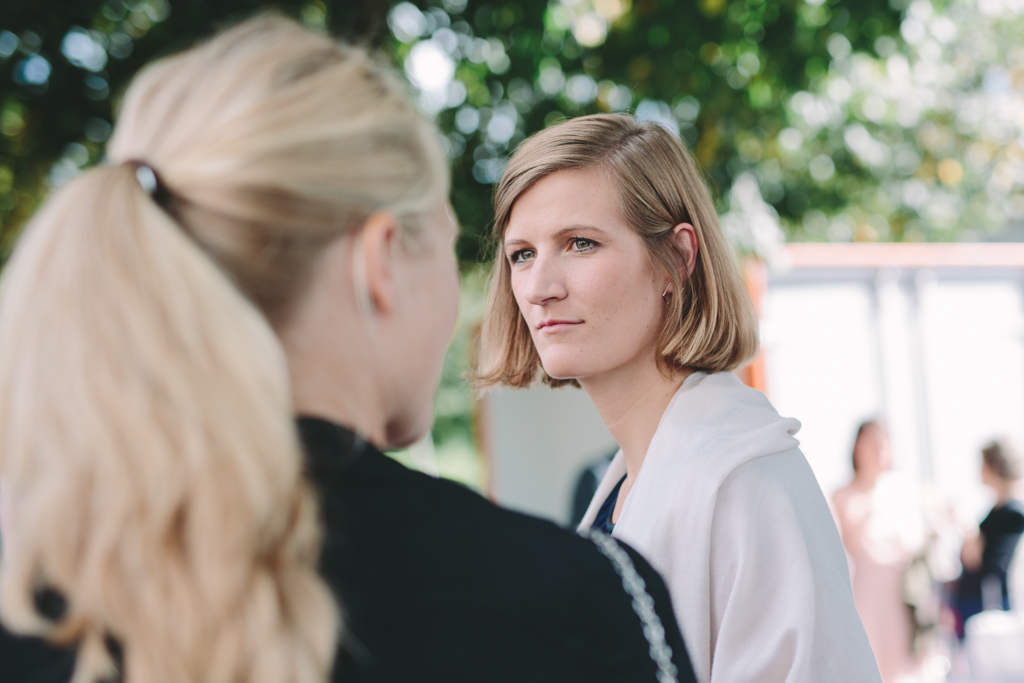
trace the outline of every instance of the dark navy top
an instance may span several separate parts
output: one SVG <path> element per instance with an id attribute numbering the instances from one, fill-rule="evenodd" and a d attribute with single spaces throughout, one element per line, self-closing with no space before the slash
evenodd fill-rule
<path id="1" fill-rule="evenodd" d="M 958 624 L 958 636 L 960 624 L 971 616 L 985 609 L 994 607 L 1009 610 L 1010 605 L 1007 573 L 1018 543 L 1024 533 L 1024 504 L 1012 499 L 1003 505 L 994 507 L 980 525 L 979 530 L 984 542 L 981 566 L 975 571 L 964 571 L 959 581 L 957 603 L 961 620 Z M 983 604 L 982 585 L 992 580 L 1002 593 L 996 598 L 1001 600 L 1001 605 L 990 606 Z"/>
<path id="2" fill-rule="evenodd" d="M 625 474 L 619 481 L 613 489 L 602 505 L 596 516 L 592 527 L 610 535 L 614 529 L 615 525 L 611 520 L 612 514 L 615 507 L 621 486 L 625 480 Z"/>

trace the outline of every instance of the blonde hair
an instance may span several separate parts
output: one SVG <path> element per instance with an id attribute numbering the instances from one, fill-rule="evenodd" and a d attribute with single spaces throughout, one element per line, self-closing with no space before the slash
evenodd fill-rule
<path id="1" fill-rule="evenodd" d="M 1007 439 L 997 439 L 986 444 L 981 451 L 983 461 L 1002 481 L 1013 482 L 1019 479 L 1021 475 L 1021 460 L 1012 444 Z"/>
<path id="2" fill-rule="evenodd" d="M 499 245 L 493 265 L 489 296 L 481 332 L 475 381 L 480 388 L 500 384 L 516 387 L 530 386 L 539 376 L 549 385 L 579 384 L 574 380 L 556 379 L 544 373 L 528 328 L 512 293 L 510 266 L 500 247 L 516 200 L 543 177 L 564 170 L 603 170 L 620 190 L 620 211 L 626 223 L 641 237 L 649 258 L 669 274 L 675 294 L 668 300 L 658 341 L 657 362 L 664 372 L 686 368 L 712 372 L 733 370 L 751 359 L 758 349 L 757 319 L 731 249 L 724 236 L 703 177 L 680 140 L 658 124 L 638 121 L 627 114 L 581 116 L 545 129 L 523 142 L 512 156 L 496 189 L 494 234 Z M 693 224 L 699 248 L 693 273 L 683 281 L 679 276 L 679 257 L 671 238 L 673 228 L 680 223 Z"/>
<path id="3" fill-rule="evenodd" d="M 162 683 L 236 682 L 301 683 L 325 680 L 337 645 L 337 609 L 317 570 L 320 531 L 314 492 L 304 478 L 284 355 L 274 331 L 302 292 L 324 244 L 358 228 L 373 211 L 388 209 L 410 230 L 448 195 L 448 168 L 434 129 L 412 109 L 402 83 L 360 49 L 347 47 L 280 16 L 261 16 L 145 69 L 129 87 L 108 153 L 109 164 L 86 171 L 54 194 L 28 227 L 4 273 L 0 305 L 0 474 L 9 511 L 0 566 L 0 604 L 4 621 L 13 629 L 79 645 L 75 682 L 92 681 L 110 674 L 114 665 L 104 644 L 111 637 L 122 646 L 128 681 Z M 68 602 L 65 615 L 54 623 L 37 613 L 33 596 L 41 586 L 56 589 Z M 154 198 L 137 181 L 132 159 L 152 165 L 163 184 Z"/>

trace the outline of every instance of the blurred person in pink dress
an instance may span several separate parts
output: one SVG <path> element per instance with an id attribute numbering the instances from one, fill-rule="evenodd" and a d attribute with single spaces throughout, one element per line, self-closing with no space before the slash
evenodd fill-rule
<path id="1" fill-rule="evenodd" d="M 892 461 L 889 433 L 881 422 L 873 420 L 860 425 L 855 440 L 852 458 L 854 473 L 853 480 L 834 494 L 833 501 L 840 525 L 842 540 L 849 557 L 855 602 L 884 681 L 891 683 L 913 674 L 916 664 L 913 652 L 914 626 L 911 608 L 904 601 L 903 588 L 904 572 L 924 540 L 923 529 L 911 489 L 891 473 Z"/>

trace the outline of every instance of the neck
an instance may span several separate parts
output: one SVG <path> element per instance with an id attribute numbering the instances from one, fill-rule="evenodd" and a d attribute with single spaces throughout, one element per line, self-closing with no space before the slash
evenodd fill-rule
<path id="1" fill-rule="evenodd" d="M 627 480 L 630 484 L 635 480 L 666 408 L 684 380 L 691 372 L 686 371 L 667 378 L 653 362 L 636 367 L 627 367 L 611 373 L 579 380 L 621 449 L 626 462 Z"/>
<path id="2" fill-rule="evenodd" d="M 1001 481 L 992 487 L 996 494 L 997 498 L 996 507 L 1000 507 L 1006 504 L 1011 499 L 1013 491 L 1013 484 L 1008 482 Z"/>
<path id="3" fill-rule="evenodd" d="M 879 470 L 867 471 L 861 471 L 856 473 L 854 480 L 856 484 L 863 488 L 869 489 L 874 488 L 881 473 Z"/>
<path id="4" fill-rule="evenodd" d="M 295 414 L 325 419 L 350 429 L 381 450 L 387 449 L 386 422 L 375 383 L 359 368 L 334 367 L 328 370 L 323 362 L 314 364 L 295 358 L 289 353 L 289 369 Z"/>
<path id="5" fill-rule="evenodd" d="M 360 312 L 352 292 L 344 291 L 339 295 L 326 288 L 322 287 L 314 290 L 294 312 L 289 321 L 278 333 L 287 359 L 293 406 L 297 414 L 326 419 L 349 428 L 381 450 L 387 449 L 388 402 L 380 372 L 381 356 L 379 345 Z M 345 330 L 343 338 L 337 330 Z"/>

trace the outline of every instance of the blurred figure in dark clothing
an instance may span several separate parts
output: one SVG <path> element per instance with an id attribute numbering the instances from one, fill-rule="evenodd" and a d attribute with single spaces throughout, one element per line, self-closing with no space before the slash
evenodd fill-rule
<path id="1" fill-rule="evenodd" d="M 1010 610 L 1007 582 L 1007 571 L 1015 549 L 1024 529 L 1024 505 L 1013 497 L 1014 486 L 1020 475 L 1020 460 L 1008 442 L 996 440 L 982 448 L 982 482 L 996 493 L 996 504 L 981 523 L 977 534 L 965 540 L 961 554 L 963 572 L 958 585 L 955 604 L 958 613 L 957 626 L 958 635 L 962 640 L 964 622 L 978 612 L 988 609 Z"/>
<path id="2" fill-rule="evenodd" d="M 576 530 L 582 520 L 597 489 L 618 449 L 617 447 L 613 451 L 600 459 L 589 463 L 579 474 L 573 496 L 570 519 L 567 529 Z"/>

